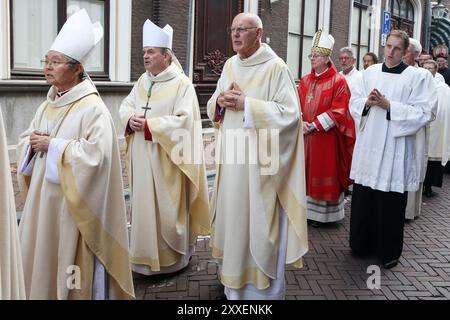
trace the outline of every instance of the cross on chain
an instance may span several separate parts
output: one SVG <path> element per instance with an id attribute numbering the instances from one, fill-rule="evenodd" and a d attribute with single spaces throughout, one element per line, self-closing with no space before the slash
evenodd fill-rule
<path id="1" fill-rule="evenodd" d="M 315 79 L 313 85 L 309 94 L 307 97 L 307 103 L 310 103 L 312 100 L 314 96 L 314 91 L 317 83 L 317 79 Z"/>
<path id="2" fill-rule="evenodd" d="M 147 111 L 153 109 L 150 107 L 148 107 L 150 98 L 151 97 L 151 93 L 152 87 L 154 83 L 155 82 L 151 81 L 150 84 L 147 94 L 147 101 L 145 107 L 143 107 L 141 108 L 145 110 L 144 114 L 144 118 L 146 118 Z"/>

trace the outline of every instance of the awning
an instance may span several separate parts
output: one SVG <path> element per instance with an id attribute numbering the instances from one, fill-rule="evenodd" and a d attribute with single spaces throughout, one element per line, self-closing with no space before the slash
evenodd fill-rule
<path id="1" fill-rule="evenodd" d="M 432 18 L 430 44 L 431 48 L 430 52 L 432 52 L 432 49 L 438 45 L 446 45 L 449 49 L 450 47 L 450 19 L 444 18 L 434 18 L 433 20 Z"/>

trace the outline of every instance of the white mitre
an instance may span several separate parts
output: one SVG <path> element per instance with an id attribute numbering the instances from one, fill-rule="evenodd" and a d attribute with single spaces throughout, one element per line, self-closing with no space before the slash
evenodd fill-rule
<path id="1" fill-rule="evenodd" d="M 92 23 L 85 9 L 83 9 L 78 11 L 68 18 L 64 25 L 57 36 L 50 49 L 50 51 L 56 51 L 64 54 L 71 58 L 72 58 L 83 64 L 88 59 L 89 55 L 94 48 L 103 37 L 103 26 L 98 22 Z"/>
<path id="2" fill-rule="evenodd" d="M 160 28 L 151 21 L 147 19 L 143 27 L 143 47 L 156 47 L 172 49 L 173 30 L 171 26 L 167 24 L 164 28 Z"/>

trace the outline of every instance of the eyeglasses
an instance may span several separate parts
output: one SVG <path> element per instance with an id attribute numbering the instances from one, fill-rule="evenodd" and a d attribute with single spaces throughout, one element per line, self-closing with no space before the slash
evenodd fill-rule
<path id="1" fill-rule="evenodd" d="M 52 61 L 46 60 L 42 60 L 39 62 L 41 62 L 43 66 L 57 67 L 58 66 L 61 64 L 68 64 L 68 62 L 65 62 L 53 60 Z"/>
<path id="2" fill-rule="evenodd" d="M 324 57 L 326 56 L 315 54 L 309 54 L 308 57 L 309 60 L 315 59 L 317 58 Z"/>
<path id="3" fill-rule="evenodd" d="M 228 34 L 237 33 L 242 34 L 240 33 L 244 33 L 251 29 L 255 29 L 258 27 L 238 27 L 236 28 L 228 28 L 227 30 Z"/>

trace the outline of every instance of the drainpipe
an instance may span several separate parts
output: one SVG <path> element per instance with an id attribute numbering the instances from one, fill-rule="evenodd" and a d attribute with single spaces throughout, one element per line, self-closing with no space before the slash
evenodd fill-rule
<path id="1" fill-rule="evenodd" d="M 155 25 L 160 26 L 160 0 L 153 0 L 152 5 L 152 20 Z"/>
<path id="2" fill-rule="evenodd" d="M 431 0 L 427 0 L 426 2 L 425 0 L 425 22 L 424 20 L 425 26 L 424 45 L 425 50 L 429 52 L 430 51 L 430 47 L 431 27 L 431 17 L 432 15 Z"/>
<path id="3" fill-rule="evenodd" d="M 186 56 L 184 69 L 186 76 L 190 78 L 190 74 L 191 70 L 190 66 L 191 62 L 191 41 L 193 29 L 193 1 L 195 0 L 189 0 L 189 5 L 188 26 L 187 42 L 186 49 Z"/>

